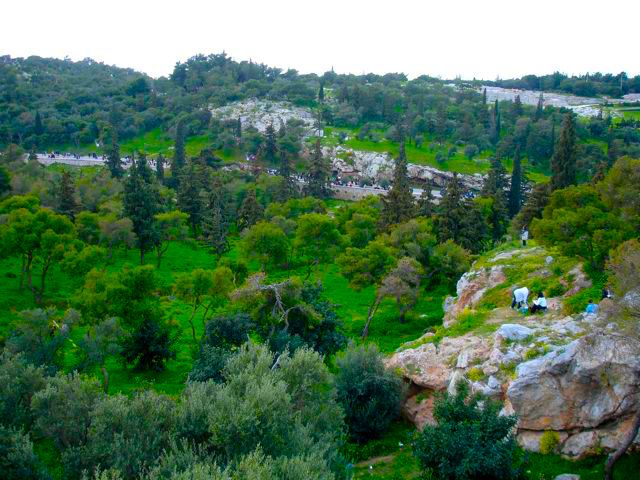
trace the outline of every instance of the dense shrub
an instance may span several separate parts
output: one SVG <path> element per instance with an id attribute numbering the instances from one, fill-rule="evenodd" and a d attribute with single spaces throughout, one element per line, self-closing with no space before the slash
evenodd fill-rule
<path id="1" fill-rule="evenodd" d="M 59 450 L 84 444 L 90 423 L 93 408 L 100 395 L 101 390 L 99 383 L 95 380 L 90 380 L 74 372 L 68 375 L 59 375 L 50 379 L 45 388 L 34 395 L 31 404 L 32 409 L 35 420 L 34 430 L 44 436 L 51 438 Z"/>
<path id="2" fill-rule="evenodd" d="M 0 424 L 0 475 L 3 480 L 44 480 L 50 478 L 41 465 L 37 457 L 33 451 L 33 445 L 28 435 L 17 429 L 6 427 Z"/>
<path id="3" fill-rule="evenodd" d="M 517 419 L 513 416 L 499 416 L 500 405 L 478 396 L 469 396 L 468 386 L 463 381 L 458 385 L 456 395 L 447 395 L 437 400 L 434 409 L 435 426 L 427 425 L 421 433 L 416 434 L 413 446 L 414 454 L 425 471 L 443 480 L 504 479 L 518 478 L 519 472 L 516 459 L 516 443 L 512 433 Z"/>
<path id="4" fill-rule="evenodd" d="M 203 340 L 206 345 L 227 350 L 231 350 L 241 345 L 247 341 L 247 335 L 257 327 L 251 316 L 245 313 L 239 313 L 235 315 L 227 315 L 217 316 L 213 318 L 206 324 L 204 337 Z"/>
<path id="5" fill-rule="evenodd" d="M 385 369 L 380 352 L 374 344 L 367 347 L 350 347 L 344 355 L 338 357 L 337 362 L 339 370 L 336 376 L 336 384 L 338 395 L 337 399 L 344 409 L 346 422 L 349 428 L 350 434 L 357 440 L 362 441 L 378 435 L 384 431 L 394 419 L 398 416 L 405 392 L 405 386 L 400 377 L 393 372 Z"/>
<path id="6" fill-rule="evenodd" d="M 123 339 L 121 354 L 128 364 L 135 365 L 137 369 L 161 371 L 164 370 L 165 362 L 175 357 L 176 353 L 174 347 L 176 339 L 172 335 L 171 329 L 166 324 L 153 320 L 145 320 L 134 329 L 132 333 Z"/>
<path id="7" fill-rule="evenodd" d="M 203 345 L 188 377 L 188 381 L 199 382 L 204 382 L 210 380 L 217 382 L 222 382 L 222 372 L 231 354 L 228 350 L 222 348 Z"/>
<path id="8" fill-rule="evenodd" d="M 5 351 L 0 356 L 0 424 L 7 426 L 15 426 L 30 425 L 32 417 L 30 406 L 33 395 L 45 387 L 44 369 L 25 363 L 20 355 L 13 355 Z"/>
<path id="9" fill-rule="evenodd" d="M 560 441 L 559 435 L 556 431 L 548 430 L 543 433 L 540 439 L 539 448 L 541 453 L 546 455 L 554 452 L 556 448 Z"/>

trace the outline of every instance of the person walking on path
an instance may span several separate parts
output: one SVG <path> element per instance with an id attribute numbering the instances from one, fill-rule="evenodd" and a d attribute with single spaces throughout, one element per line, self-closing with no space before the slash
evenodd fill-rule
<path id="1" fill-rule="evenodd" d="M 529 234 L 528 230 L 526 226 L 524 226 L 521 233 L 522 246 L 525 247 L 526 247 Z"/>

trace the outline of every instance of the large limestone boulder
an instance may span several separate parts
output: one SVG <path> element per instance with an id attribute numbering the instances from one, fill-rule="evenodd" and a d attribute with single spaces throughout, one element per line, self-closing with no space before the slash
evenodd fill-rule
<path id="1" fill-rule="evenodd" d="M 455 322 L 459 314 L 467 308 L 473 308 L 481 299 L 486 291 L 506 281 L 506 277 L 500 264 L 488 268 L 477 270 L 472 270 L 463 274 L 457 283 L 456 290 L 457 296 L 455 300 L 446 311 L 444 319 L 444 326 L 448 327 Z"/>
<path id="2" fill-rule="evenodd" d="M 520 364 L 516 370 L 516 377 L 507 390 L 507 397 L 518 419 L 518 428 L 527 431 L 553 430 L 568 433 L 569 437 L 562 443 L 562 453 L 578 458 L 599 446 L 613 449 L 619 442 L 622 432 L 628 428 L 630 418 L 638 407 L 640 382 L 640 342 L 636 339 L 613 333 L 596 332 L 578 339 L 542 357 Z"/>

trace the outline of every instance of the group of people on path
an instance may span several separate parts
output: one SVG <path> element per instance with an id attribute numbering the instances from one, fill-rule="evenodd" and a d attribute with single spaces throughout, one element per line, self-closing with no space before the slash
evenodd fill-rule
<path id="1" fill-rule="evenodd" d="M 544 313 L 548 307 L 548 303 L 543 291 L 539 291 L 536 299 L 534 299 L 530 309 L 528 303 L 529 289 L 526 287 L 521 287 L 513 290 L 511 308 L 516 309 L 524 313 L 528 311 L 533 314 L 534 313 L 540 312 Z"/>

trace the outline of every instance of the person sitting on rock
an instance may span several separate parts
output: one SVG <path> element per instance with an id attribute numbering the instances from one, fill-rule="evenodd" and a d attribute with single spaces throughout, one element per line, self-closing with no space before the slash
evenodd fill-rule
<path id="1" fill-rule="evenodd" d="M 596 314 L 598 310 L 598 305 L 593 303 L 594 302 L 590 299 L 589 298 L 588 304 L 586 308 L 586 313 L 589 314 Z"/>
<path id="2" fill-rule="evenodd" d="M 538 297 L 533 301 L 533 304 L 530 311 L 533 314 L 539 311 L 543 312 L 544 313 L 547 309 L 547 301 L 545 297 L 543 292 L 542 291 L 538 293 Z"/>
<path id="3" fill-rule="evenodd" d="M 514 290 L 513 293 L 511 309 L 515 308 L 520 309 L 524 306 L 528 307 L 527 300 L 529 292 L 528 287 L 522 287 Z"/>
<path id="4" fill-rule="evenodd" d="M 602 299 L 611 298 L 613 297 L 612 293 L 609 287 L 607 286 L 603 289 L 602 294 Z"/>

